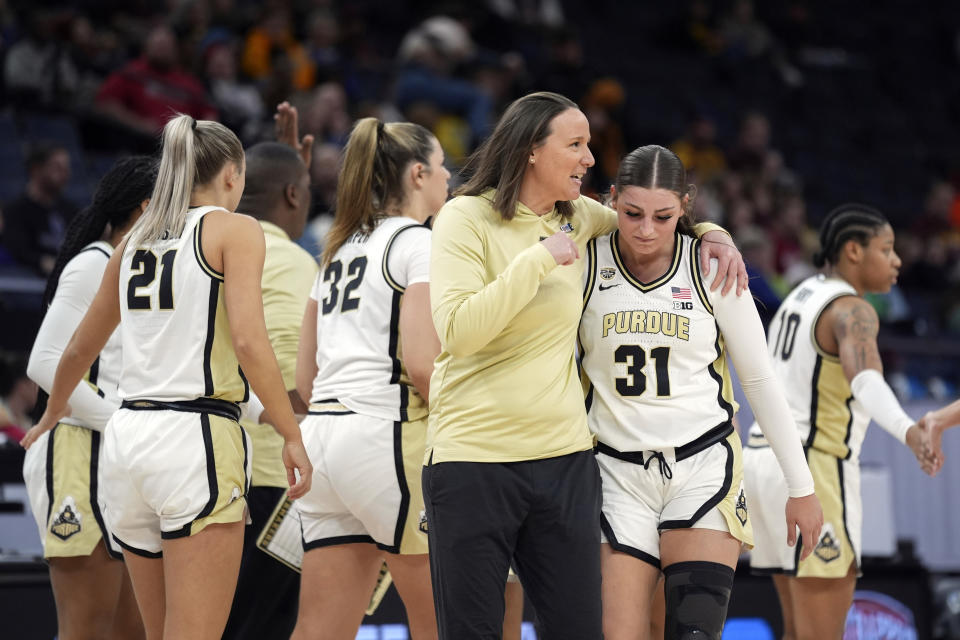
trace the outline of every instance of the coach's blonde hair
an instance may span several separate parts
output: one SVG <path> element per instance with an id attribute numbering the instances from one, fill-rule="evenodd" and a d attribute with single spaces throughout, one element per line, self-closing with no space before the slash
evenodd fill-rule
<path id="1" fill-rule="evenodd" d="M 148 205 L 130 233 L 127 246 L 135 246 L 163 238 L 176 238 L 182 233 L 194 186 L 207 185 L 221 170 L 227 162 L 232 162 L 242 169 L 244 157 L 242 145 L 234 133 L 220 123 L 204 120 L 198 121 L 187 115 L 179 114 L 165 124 L 162 137 L 162 154 L 155 186 Z"/>
<path id="2" fill-rule="evenodd" d="M 388 209 L 401 208 L 405 199 L 404 172 L 413 161 L 423 163 L 429 172 L 430 156 L 434 147 L 434 135 L 422 126 L 408 122 L 384 124 L 374 117 L 367 117 L 357 122 L 346 145 L 337 188 L 335 219 L 327 235 L 321 261 L 325 268 L 341 246 L 356 232 L 372 233 L 379 216 L 392 214 Z"/>

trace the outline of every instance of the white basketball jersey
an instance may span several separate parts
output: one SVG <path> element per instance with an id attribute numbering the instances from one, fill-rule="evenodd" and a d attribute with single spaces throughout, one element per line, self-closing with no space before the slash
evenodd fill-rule
<path id="1" fill-rule="evenodd" d="M 579 330 L 582 371 L 590 429 L 602 443 L 621 451 L 656 451 L 683 445 L 731 419 L 736 410 L 723 344 L 700 273 L 696 239 L 677 233 L 673 261 L 664 275 L 651 283 L 642 283 L 630 274 L 619 254 L 616 231 L 588 242 L 583 314 Z"/>
<path id="2" fill-rule="evenodd" d="M 220 207 L 199 207 L 188 211 L 184 228 L 180 238 L 157 240 L 143 246 L 127 246 L 121 261 L 119 282 L 121 315 L 120 329 L 123 355 L 120 394 L 123 400 L 151 399 L 167 401 L 190 400 L 202 397 L 220 399 L 233 402 L 245 402 L 248 397 L 248 385 L 236 358 L 224 303 L 224 276 L 209 265 L 203 255 L 201 242 L 202 222 L 205 214 Z"/>
<path id="3" fill-rule="evenodd" d="M 426 404 L 410 381 L 402 365 L 400 350 L 399 314 L 406 283 L 399 284 L 388 268 L 391 247 L 398 236 L 413 228 L 425 228 L 413 219 L 398 216 L 383 218 L 370 235 L 358 232 L 342 245 L 318 277 L 312 295 L 318 305 L 317 332 L 317 358 L 318 372 L 313 385 L 312 402 L 336 401 L 357 413 L 396 421 L 417 420 L 427 414 Z M 424 243 L 424 250 L 429 252 L 429 237 Z"/>
<path id="4" fill-rule="evenodd" d="M 861 404 L 854 398 L 838 357 L 822 350 L 816 341 L 815 328 L 822 311 L 837 298 L 857 294 L 854 288 L 844 280 L 817 275 L 805 280 L 792 291 L 782 303 L 768 329 L 768 346 L 774 369 L 787 394 L 789 404 L 804 445 L 842 458 L 857 459 L 869 422 L 869 417 Z M 755 423 L 750 430 L 751 442 L 762 442 L 762 434 Z"/>

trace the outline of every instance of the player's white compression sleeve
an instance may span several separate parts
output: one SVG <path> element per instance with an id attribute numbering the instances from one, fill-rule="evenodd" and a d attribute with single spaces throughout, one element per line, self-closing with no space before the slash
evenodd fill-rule
<path id="1" fill-rule="evenodd" d="M 79 254 L 69 262 L 61 275 L 55 296 L 44 318 L 30 354 L 27 371 L 27 376 L 49 393 L 52 388 L 57 367 L 64 350 L 91 303 L 99 286 L 107 261 L 101 252 L 87 251 Z M 81 381 L 67 400 L 71 410 L 70 416 L 92 430 L 102 431 L 108 420 L 119 407 L 119 403 L 101 396 L 94 387 L 86 381 Z"/>
<path id="2" fill-rule="evenodd" d="M 880 372 L 874 369 L 865 369 L 857 374 L 851 381 L 850 385 L 854 396 L 874 421 L 902 443 L 906 444 L 906 433 L 915 422 L 904 411 L 900 405 L 893 391 L 888 385 Z"/>
<path id="3" fill-rule="evenodd" d="M 718 292 L 710 294 L 716 319 L 740 380 L 741 385 L 760 426 L 777 459 L 786 480 L 790 497 L 802 497 L 814 493 L 814 482 L 805 458 L 795 423 L 782 388 L 775 376 L 770 362 L 763 328 L 752 297 L 748 292 L 738 297 L 733 291 L 722 297 Z M 710 273 L 715 273 L 715 264 Z"/>

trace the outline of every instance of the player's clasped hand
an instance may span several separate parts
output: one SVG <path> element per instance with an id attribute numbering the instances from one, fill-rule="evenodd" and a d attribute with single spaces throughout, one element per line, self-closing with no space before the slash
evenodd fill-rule
<path id="1" fill-rule="evenodd" d="M 288 494 L 291 499 L 297 499 L 306 494 L 310 489 L 312 481 L 313 468 L 302 441 L 285 441 L 282 452 L 282 459 L 287 472 L 288 483 L 290 487 Z M 299 472 L 299 481 L 296 477 Z"/>
<path id="2" fill-rule="evenodd" d="M 576 244 L 566 233 L 561 231 L 541 241 L 544 246 L 552 255 L 558 265 L 570 265 L 580 257 L 579 251 Z"/>
<path id="3" fill-rule="evenodd" d="M 942 431 L 938 427 L 933 413 L 929 412 L 907 431 L 906 438 L 906 443 L 914 454 L 923 472 L 931 476 L 936 476 L 942 467 L 944 458 L 941 443 Z"/>
<path id="4" fill-rule="evenodd" d="M 785 510 L 786 514 L 788 545 L 792 547 L 797 543 L 797 529 L 799 528 L 801 539 L 803 546 L 800 559 L 805 559 L 813 550 L 818 542 L 823 522 L 823 515 L 820 503 L 815 494 L 801 497 L 788 499 Z"/>

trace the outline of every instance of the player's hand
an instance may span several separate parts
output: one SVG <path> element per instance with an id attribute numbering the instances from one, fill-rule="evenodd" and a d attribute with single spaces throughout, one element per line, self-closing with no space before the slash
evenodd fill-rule
<path id="1" fill-rule="evenodd" d="M 940 470 L 943 463 L 942 440 L 942 428 L 938 428 L 938 424 L 932 411 L 909 428 L 906 435 L 906 444 L 914 454 L 922 470 L 930 476 L 935 476 Z"/>
<path id="2" fill-rule="evenodd" d="M 277 111 L 274 116 L 275 124 L 275 134 L 278 142 L 291 146 L 300 156 L 309 171 L 312 159 L 312 148 L 314 141 L 314 136 L 310 134 L 305 135 L 301 140 L 299 136 L 298 113 L 296 108 L 285 101 L 277 105 Z"/>
<path id="3" fill-rule="evenodd" d="M 797 528 L 799 530 L 803 546 L 800 558 L 802 560 L 809 556 L 818 542 L 823 522 L 823 515 L 820 502 L 814 493 L 807 496 L 796 498 L 789 498 L 786 504 L 787 544 L 792 547 L 797 543 Z"/>
<path id="4" fill-rule="evenodd" d="M 54 428 L 62 418 L 70 414 L 70 408 L 68 404 L 59 410 L 48 405 L 39 422 L 30 428 L 20 442 L 24 449 L 28 449 L 41 435 Z"/>
<path id="5" fill-rule="evenodd" d="M 291 499 L 296 499 L 302 497 L 309 491 L 312 481 L 313 468 L 301 439 L 295 441 L 285 441 L 282 451 L 282 458 L 287 474 L 289 489 L 288 494 Z"/>
<path id="6" fill-rule="evenodd" d="M 714 230 L 706 233 L 701 237 L 700 252 L 700 259 L 703 266 L 705 275 L 709 275 L 710 269 L 710 259 L 715 257 L 718 261 L 718 270 L 709 288 L 714 291 L 723 283 L 722 295 L 726 295 L 736 282 L 737 287 L 736 292 L 738 296 L 748 287 L 748 277 L 742 256 L 729 235 L 722 231 Z"/>
<path id="7" fill-rule="evenodd" d="M 576 243 L 564 232 L 560 231 L 541 241 L 544 246 L 551 254 L 558 265 L 570 265 L 580 257 L 579 251 Z"/>

